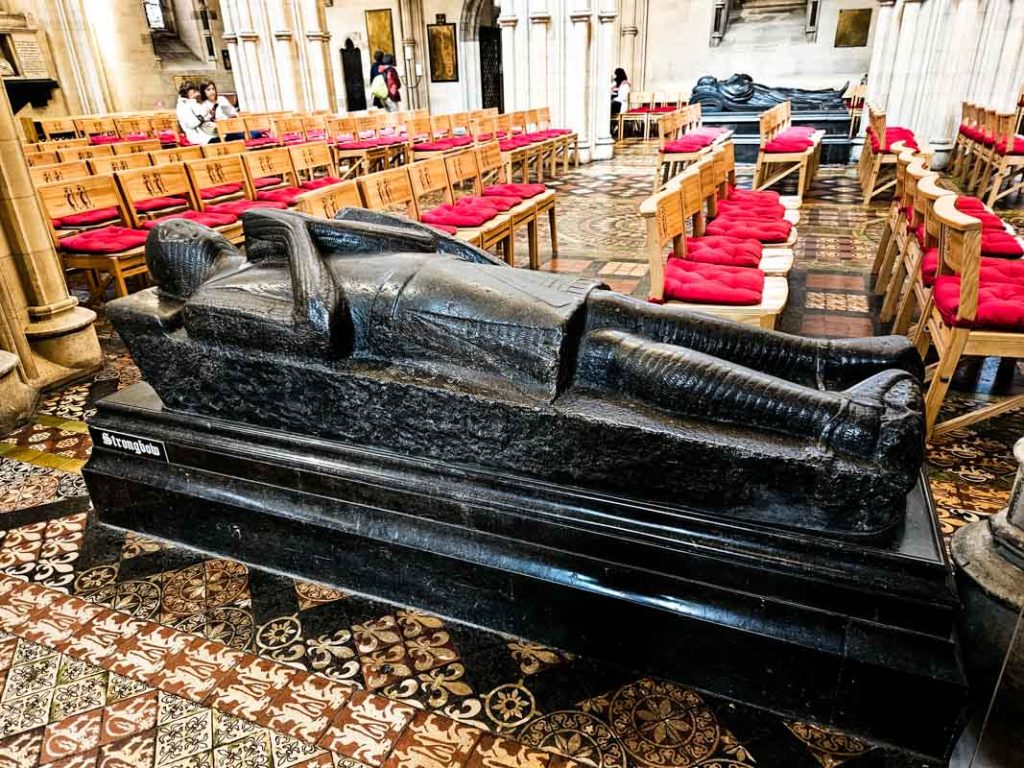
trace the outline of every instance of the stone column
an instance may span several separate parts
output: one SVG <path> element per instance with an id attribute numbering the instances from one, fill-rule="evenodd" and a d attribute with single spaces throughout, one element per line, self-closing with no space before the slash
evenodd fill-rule
<path id="1" fill-rule="evenodd" d="M 531 103 L 531 81 L 533 77 L 533 70 L 531 66 L 530 45 L 529 13 L 526 0 L 515 0 L 516 14 L 520 22 L 516 26 L 513 31 L 515 39 L 514 54 L 516 105 L 515 109 L 522 110 L 543 105 L 535 105 Z M 506 104 L 506 112 L 510 108 Z"/>
<path id="2" fill-rule="evenodd" d="M 551 77 L 549 66 L 548 41 L 551 18 L 546 2 L 540 0 L 535 2 L 529 14 L 529 28 L 528 32 L 529 50 L 528 59 L 529 67 L 529 108 L 541 108 L 549 105 L 549 88 Z"/>
<path id="3" fill-rule="evenodd" d="M 6 433 L 31 416 L 38 394 L 38 389 L 30 385 L 26 368 L 20 360 L 25 359 L 33 374 L 37 371 L 29 343 L 23 331 L 23 312 L 8 289 L 7 280 L 15 281 L 17 276 L 6 274 L 5 266 L 10 266 L 10 273 L 14 272 L 10 250 L 2 229 L 0 229 L 0 433 Z"/>
<path id="4" fill-rule="evenodd" d="M 595 70 L 592 74 L 591 81 L 594 85 L 587 90 L 592 100 L 591 110 L 594 122 L 595 136 L 593 159 L 610 159 L 614 153 L 614 139 L 611 134 L 611 104 L 608 92 L 602 85 L 615 69 L 616 40 L 618 15 L 613 0 L 602 0 L 602 7 L 597 14 L 598 29 L 596 40 Z"/>
<path id="5" fill-rule="evenodd" d="M 4 314 L 14 326 L 8 346 L 14 346 L 9 351 L 17 353 L 29 384 L 40 388 L 71 379 L 98 368 L 102 363 L 102 356 L 94 328 L 95 313 L 78 305 L 78 300 L 69 294 L 64 278 L 63 267 L 52 242 L 49 227 L 35 193 L 21 148 L 21 139 L 5 92 L 0 93 L 0 227 L 6 252 L 0 252 L 0 282 L 8 305 Z"/>
<path id="6" fill-rule="evenodd" d="M 578 73 L 583 81 L 573 83 L 573 87 L 565 86 L 565 127 L 575 130 L 579 138 L 580 162 L 591 162 L 593 151 L 592 117 L 588 110 L 588 93 L 594 86 L 592 82 L 592 68 L 590 62 L 592 23 L 592 12 L 588 7 L 569 11 L 569 25 L 566 38 L 566 62 L 579 62 Z"/>
<path id="7" fill-rule="evenodd" d="M 503 72 L 504 108 L 505 112 L 512 112 L 523 107 L 517 102 L 518 79 L 526 74 L 517 73 L 515 51 L 516 37 L 515 33 L 518 25 L 518 20 L 511 8 L 507 13 L 503 7 L 502 13 L 496 22 L 501 30 Z"/>
<path id="8" fill-rule="evenodd" d="M 402 90 L 403 103 L 406 109 L 414 109 L 429 108 L 429 92 L 427 71 L 425 57 L 425 29 L 422 0 L 399 0 L 401 50 L 396 52 L 396 60 L 402 73 L 405 86 Z M 416 74 L 417 65 L 423 73 L 419 79 Z M 411 87 L 418 79 L 418 84 L 415 88 Z"/>
<path id="9" fill-rule="evenodd" d="M 308 87 L 308 105 L 311 110 L 336 109 L 333 82 L 333 70 L 331 65 L 329 43 L 331 36 L 327 31 L 322 5 L 316 0 L 300 0 L 298 10 L 301 32 L 304 39 L 303 48 Z"/>
<path id="10" fill-rule="evenodd" d="M 273 83 L 276 98 L 272 98 L 273 110 L 304 111 L 306 101 L 305 86 L 305 69 L 300 62 L 295 41 L 295 28 L 292 10 L 295 6 L 288 0 L 264 0 L 265 20 L 262 26 L 269 34 L 264 40 L 273 40 L 270 61 L 264 61 L 263 74 L 266 83 Z"/>
<path id="11" fill-rule="evenodd" d="M 234 35 L 238 42 L 239 63 L 245 71 L 244 80 L 248 87 L 247 99 L 244 106 L 246 110 L 259 112 L 268 110 L 268 99 L 263 80 L 258 47 L 259 37 L 255 27 L 255 21 L 248 0 L 231 0 L 229 4 L 233 7 Z"/>
<path id="12" fill-rule="evenodd" d="M 899 29 L 899 12 L 902 6 L 897 7 L 897 0 L 880 0 L 868 73 L 867 93 L 859 133 L 862 138 L 868 123 L 868 103 L 884 108 L 887 99 L 889 83 L 891 79 L 892 65 L 896 52 Z"/>

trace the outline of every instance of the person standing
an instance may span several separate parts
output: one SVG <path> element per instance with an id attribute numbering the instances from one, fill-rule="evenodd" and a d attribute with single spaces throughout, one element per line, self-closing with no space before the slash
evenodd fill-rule
<path id="1" fill-rule="evenodd" d="M 615 134 L 615 125 L 618 121 L 616 119 L 617 115 L 627 110 L 629 93 L 631 89 L 631 85 L 623 68 L 616 68 L 612 80 L 611 98 L 612 134 Z M 616 137 L 620 140 L 624 137 Z"/>
<path id="2" fill-rule="evenodd" d="M 400 110 L 401 95 L 400 91 L 402 83 L 394 65 L 395 61 L 393 55 L 387 54 L 383 58 L 383 65 L 382 74 L 384 75 L 387 91 L 387 95 L 384 101 L 384 108 L 390 112 L 396 112 Z"/>

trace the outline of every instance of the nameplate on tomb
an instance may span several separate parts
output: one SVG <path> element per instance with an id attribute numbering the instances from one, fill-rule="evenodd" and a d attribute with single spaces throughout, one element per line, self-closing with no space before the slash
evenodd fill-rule
<path id="1" fill-rule="evenodd" d="M 46 79 L 51 77 L 44 53 L 35 33 L 27 33 L 23 34 L 12 34 L 10 37 L 12 49 L 17 61 L 18 75 L 23 78 L 38 79 Z"/>
<path id="2" fill-rule="evenodd" d="M 94 429 L 92 437 L 95 444 L 121 452 L 144 458 L 149 458 L 164 462 L 168 461 L 165 442 L 130 434 L 103 429 Z"/>

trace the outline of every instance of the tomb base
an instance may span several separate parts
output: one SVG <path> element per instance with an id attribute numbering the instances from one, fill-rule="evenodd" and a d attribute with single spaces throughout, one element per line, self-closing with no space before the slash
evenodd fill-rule
<path id="1" fill-rule="evenodd" d="M 849 137 L 850 117 L 846 110 L 828 110 L 824 111 L 793 111 L 792 116 L 792 126 L 810 126 L 826 132 L 822 142 L 821 165 L 848 165 L 853 144 Z M 756 163 L 760 143 L 759 130 L 759 112 L 750 112 L 704 112 L 701 117 L 704 125 L 725 128 L 734 131 L 733 140 L 736 163 Z"/>
<path id="2" fill-rule="evenodd" d="M 105 523 L 440 614 L 658 675 L 728 699 L 832 727 L 935 759 L 947 757 L 961 725 L 967 695 L 956 631 L 958 601 L 923 478 L 908 496 L 906 524 L 886 543 L 843 540 L 718 516 L 709 512 L 618 497 L 471 467 L 456 466 L 280 431 L 166 411 L 152 389 L 142 382 L 101 401 L 90 427 L 95 447 L 84 473 L 98 516 Z"/>

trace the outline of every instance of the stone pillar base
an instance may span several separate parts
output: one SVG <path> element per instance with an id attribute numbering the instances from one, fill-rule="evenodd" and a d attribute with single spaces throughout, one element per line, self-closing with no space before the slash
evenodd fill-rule
<path id="1" fill-rule="evenodd" d="M 603 139 L 599 138 L 596 143 L 591 153 L 591 160 L 605 160 L 612 159 L 614 155 L 614 139 Z"/>
<path id="2" fill-rule="evenodd" d="M 95 312 L 84 307 L 79 306 L 38 322 L 30 323 L 24 332 L 34 353 L 39 371 L 37 378 L 33 385 L 42 388 L 65 382 L 96 370 L 103 365 L 103 357 L 99 342 L 92 325 L 96 318 Z"/>
<path id="3" fill-rule="evenodd" d="M 13 353 L 0 350 L 0 433 L 9 432 L 32 415 L 38 395 L 38 389 L 25 383 L 20 376 L 18 369 L 18 358 Z"/>

